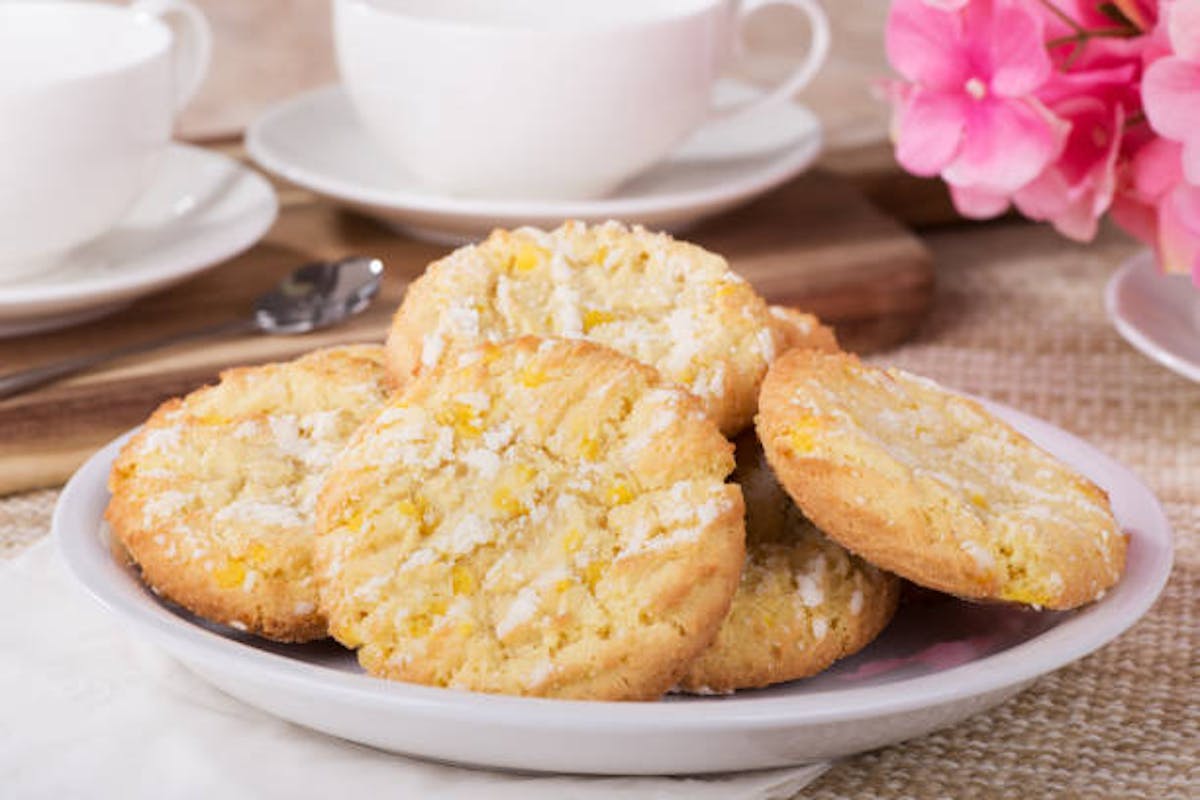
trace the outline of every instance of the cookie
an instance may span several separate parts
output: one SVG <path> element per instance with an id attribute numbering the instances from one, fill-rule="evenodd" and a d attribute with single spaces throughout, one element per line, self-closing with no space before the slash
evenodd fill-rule
<path id="1" fill-rule="evenodd" d="M 680 690 L 696 693 L 723 693 L 798 679 L 818 673 L 839 659 L 863 648 L 881 632 L 895 612 L 899 594 L 899 579 L 861 560 L 824 536 L 798 509 L 773 476 L 753 431 L 738 437 L 734 479 L 742 488 L 746 509 L 746 557 L 741 580 L 729 612 L 713 644 L 693 662 L 679 684 Z"/>
<path id="2" fill-rule="evenodd" d="M 363 427 L 331 470 L 318 505 L 317 565 L 321 602 L 335 639 L 358 651 L 359 662 L 371 674 L 401 681 L 495 693 L 615 700 L 656 698 L 675 683 L 690 660 L 711 642 L 731 602 L 745 551 L 741 490 L 724 480 L 733 468 L 732 447 L 688 392 L 662 379 L 652 368 L 591 342 L 525 337 L 468 351 L 411 381 L 374 421 Z"/>
<path id="3" fill-rule="evenodd" d="M 204 618 L 280 641 L 303 641 L 326 637 L 326 623 L 317 606 L 317 590 L 311 567 L 312 523 L 317 490 L 326 468 L 356 428 L 382 406 L 388 390 L 383 348 L 363 346 L 321 350 L 293 361 L 225 371 L 217 384 L 163 404 L 123 448 L 108 479 L 112 498 L 105 515 L 115 535 L 139 566 L 144 580 L 154 591 Z"/>
<path id="4" fill-rule="evenodd" d="M 720 256 L 668 236 L 611 222 L 592 227 L 570 221 L 550 233 L 532 228 L 495 232 L 482 243 L 460 249 L 432 265 L 410 287 L 393 321 L 387 344 L 391 369 L 401 382 L 476 344 L 527 335 L 590 339 L 657 368 L 667 378 L 688 387 L 727 435 L 745 428 L 752 420 L 759 386 L 777 345 L 766 305 Z"/>
<path id="5" fill-rule="evenodd" d="M 823 352 L 834 353 L 841 351 L 834 332 L 831 328 L 821 323 L 817 316 L 792 308 L 773 304 L 769 309 L 772 327 L 776 337 L 777 346 L 780 353 L 794 348 L 811 349 Z"/>
<path id="6" fill-rule="evenodd" d="M 872 563 L 922 585 L 967 598 L 1001 600 L 1065 610 L 1096 599 L 1120 579 L 1127 545 L 1103 491 L 985 410 L 980 404 L 903 370 L 869 367 L 854 357 L 793 350 L 773 364 L 763 387 L 756 425 L 772 468 L 801 509 L 829 536 Z"/>

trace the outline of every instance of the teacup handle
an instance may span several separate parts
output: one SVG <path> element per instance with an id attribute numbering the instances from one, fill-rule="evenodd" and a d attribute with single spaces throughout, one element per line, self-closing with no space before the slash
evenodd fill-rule
<path id="1" fill-rule="evenodd" d="M 809 49 L 802 61 L 785 80 L 762 96 L 744 102 L 727 105 L 714 109 L 713 117 L 727 118 L 749 113 L 756 109 L 781 101 L 789 101 L 793 96 L 810 83 L 819 71 L 828 56 L 831 38 L 829 22 L 825 13 L 815 0 L 741 0 L 737 14 L 738 43 L 741 43 L 741 30 L 750 16 L 761 8 L 772 6 L 790 7 L 807 16 L 811 33 Z"/>
<path id="2" fill-rule="evenodd" d="M 151 16 L 160 19 L 169 26 L 173 34 L 172 51 L 175 103 L 176 112 L 182 110 L 198 91 L 208 69 L 211 57 L 212 43 L 211 29 L 203 12 L 186 0 L 135 0 L 130 7 L 135 14 Z"/>

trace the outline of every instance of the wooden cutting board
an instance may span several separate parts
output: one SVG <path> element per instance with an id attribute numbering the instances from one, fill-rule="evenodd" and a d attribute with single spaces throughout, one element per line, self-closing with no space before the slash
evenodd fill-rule
<path id="1" fill-rule="evenodd" d="M 388 269 L 382 294 L 368 311 L 341 327 L 296 337 L 245 336 L 182 346 L 138 357 L 0 402 L 0 493 L 60 484 L 97 447 L 143 420 L 162 400 L 212 381 L 220 369 L 233 365 L 289 358 L 314 348 L 339 343 L 381 340 L 409 281 L 447 248 L 404 238 L 378 223 L 338 209 L 300 190 L 283 188 L 281 217 L 263 242 L 246 253 L 182 285 L 140 301 L 115 316 L 83 326 L 24 339 L 0 340 L 0 372 L 35 365 L 65 357 L 155 338 L 247 314 L 254 298 L 299 264 L 309 260 L 359 254 L 382 257 Z M 709 222 L 689 233 L 687 237 L 722 254 L 771 301 L 799 306 L 834 323 L 847 348 L 863 351 L 894 345 L 913 332 L 932 302 L 933 272 L 930 254 L 910 232 L 877 211 L 846 181 L 820 172 L 810 173 L 746 207 Z"/>

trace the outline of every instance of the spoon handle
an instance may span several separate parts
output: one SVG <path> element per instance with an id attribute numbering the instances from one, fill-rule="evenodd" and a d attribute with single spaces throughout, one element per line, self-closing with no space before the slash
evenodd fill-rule
<path id="1" fill-rule="evenodd" d="M 43 366 L 16 371 L 0 376 L 0 399 L 7 398 L 66 376 L 84 371 L 94 366 L 113 360 L 197 339 L 258 330 L 259 326 L 254 319 L 243 319 L 214 325 L 179 333 L 152 341 L 135 343 L 104 352 L 69 358 Z"/>

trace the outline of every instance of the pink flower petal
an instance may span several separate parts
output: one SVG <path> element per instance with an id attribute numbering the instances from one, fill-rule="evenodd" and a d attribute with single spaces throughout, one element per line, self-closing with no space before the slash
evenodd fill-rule
<path id="1" fill-rule="evenodd" d="M 1074 241 L 1084 243 L 1091 242 L 1095 237 L 1099 229 L 1099 222 L 1100 216 L 1093 214 L 1087 202 L 1076 202 L 1071 204 L 1051 220 L 1051 224 L 1059 234 Z"/>
<path id="2" fill-rule="evenodd" d="M 1157 228 L 1157 211 L 1156 207 L 1144 203 L 1130 196 L 1118 194 L 1114 199 L 1110 212 L 1111 218 L 1128 233 L 1148 245 L 1156 246 L 1158 237 Z"/>
<path id="3" fill-rule="evenodd" d="M 969 109 L 963 142 L 959 154 L 941 174 L 947 182 L 959 186 L 970 186 L 1000 194 L 1010 194 L 1031 181 L 1059 154 L 1068 126 L 1032 101 L 1020 101 L 989 97 L 972 104 Z"/>
<path id="4" fill-rule="evenodd" d="M 962 216 L 973 219 L 986 219 L 998 216 L 1006 211 L 1009 206 L 1009 199 L 1006 195 L 993 193 L 971 187 L 951 186 L 950 187 L 951 198 L 956 209 Z"/>
<path id="5" fill-rule="evenodd" d="M 1163 196 L 1182 180 L 1181 155 L 1181 147 L 1177 143 L 1156 137 L 1137 152 L 1129 166 L 1130 176 L 1128 192 L 1141 202 L 1155 206 Z"/>
<path id="6" fill-rule="evenodd" d="M 1014 196 L 1014 202 L 1022 214 L 1031 219 L 1041 221 L 1049 220 L 1063 213 L 1070 202 L 1070 187 L 1060 171 L 1051 167 L 1019 190 Z"/>
<path id="7" fill-rule="evenodd" d="M 1066 182 L 1059 170 L 1049 169 L 1014 195 L 1014 204 L 1023 215 L 1033 220 L 1049 221 L 1060 234 L 1075 241 L 1086 242 L 1094 238 L 1098 229 L 1098 221 L 1106 208 L 1097 209 L 1096 193 L 1092 191 L 1076 192 Z"/>
<path id="8" fill-rule="evenodd" d="M 1174 49 L 1170 42 L 1167 31 L 1165 14 L 1158 24 L 1143 37 L 1138 37 L 1137 41 L 1141 43 L 1143 52 L 1142 59 L 1143 66 L 1147 66 L 1164 57 L 1175 55 Z"/>
<path id="9" fill-rule="evenodd" d="M 1200 187 L 1200 134 L 1188 140 L 1184 145 L 1182 153 L 1182 165 L 1184 176 L 1189 183 Z"/>
<path id="10" fill-rule="evenodd" d="M 1010 0 L 984 0 L 970 5 L 964 12 L 969 51 L 975 66 L 989 77 L 991 90 L 1005 97 L 1022 97 L 1038 89 L 1051 75 L 1051 61 L 1043 41 L 1043 23 L 1029 9 Z"/>
<path id="11" fill-rule="evenodd" d="M 1097 169 L 1111 174 L 1120 145 L 1125 115 L 1120 104 L 1107 105 L 1097 98 L 1084 95 L 1066 100 L 1054 106 L 1054 113 L 1069 123 L 1071 127 L 1055 168 L 1061 172 L 1069 186 L 1093 182 Z"/>
<path id="12" fill-rule="evenodd" d="M 1136 64 L 1122 64 L 1114 67 L 1101 67 L 1090 69 L 1076 69 L 1070 72 L 1056 72 L 1036 93 L 1037 98 L 1047 107 L 1054 108 L 1057 103 L 1076 99 L 1084 95 L 1105 103 L 1124 103 L 1131 106 L 1138 102 L 1137 86 L 1138 68 Z"/>
<path id="13" fill-rule="evenodd" d="M 1200 277 L 1200 188 L 1181 184 L 1165 197 L 1159 208 L 1159 252 L 1160 264 L 1165 271 L 1179 273 L 1192 273 L 1194 278 Z"/>
<path id="14" fill-rule="evenodd" d="M 895 0 L 891 8 L 886 30 L 886 50 L 890 64 L 908 80 L 926 87 L 939 90 L 960 89 L 968 78 L 966 71 L 968 65 L 963 57 L 961 20 L 958 14 L 937 9 L 920 0 Z"/>
<path id="15" fill-rule="evenodd" d="M 1064 236 L 1079 241 L 1090 241 L 1096 234 L 1099 220 L 1111 205 L 1116 185 L 1116 163 L 1120 148 L 1120 133 L 1124 123 L 1124 113 L 1120 105 L 1107 106 L 1097 99 L 1087 95 L 1063 101 L 1054 110 L 1072 124 L 1061 155 L 1040 175 L 1015 193 L 1012 201 L 1023 214 L 1031 219 L 1049 221 Z"/>
<path id="16" fill-rule="evenodd" d="M 1082 52 L 1076 53 L 1073 44 L 1062 45 L 1052 51 L 1060 69 L 1078 69 L 1087 70 L 1101 68 L 1112 68 L 1128 64 L 1142 65 L 1144 56 L 1152 39 L 1149 35 L 1129 37 L 1112 37 L 1098 36 L 1088 39 L 1083 46 Z"/>
<path id="17" fill-rule="evenodd" d="M 1200 0 L 1177 0 L 1168 8 L 1167 27 L 1171 43 L 1176 53 L 1183 58 L 1193 61 L 1200 61 Z"/>
<path id="18" fill-rule="evenodd" d="M 1200 63 L 1191 63 L 1178 58 L 1169 57 L 1158 60 L 1148 68 L 1143 79 L 1143 94 L 1146 114 L 1153 128 L 1164 136 L 1181 142 L 1190 137 L 1200 137 Z"/>
<path id="19" fill-rule="evenodd" d="M 965 96 L 919 90 L 918 88 L 898 114 L 896 159 L 905 170 L 920 176 L 933 176 L 942 171 L 956 155 L 962 143 L 967 102 Z"/>

